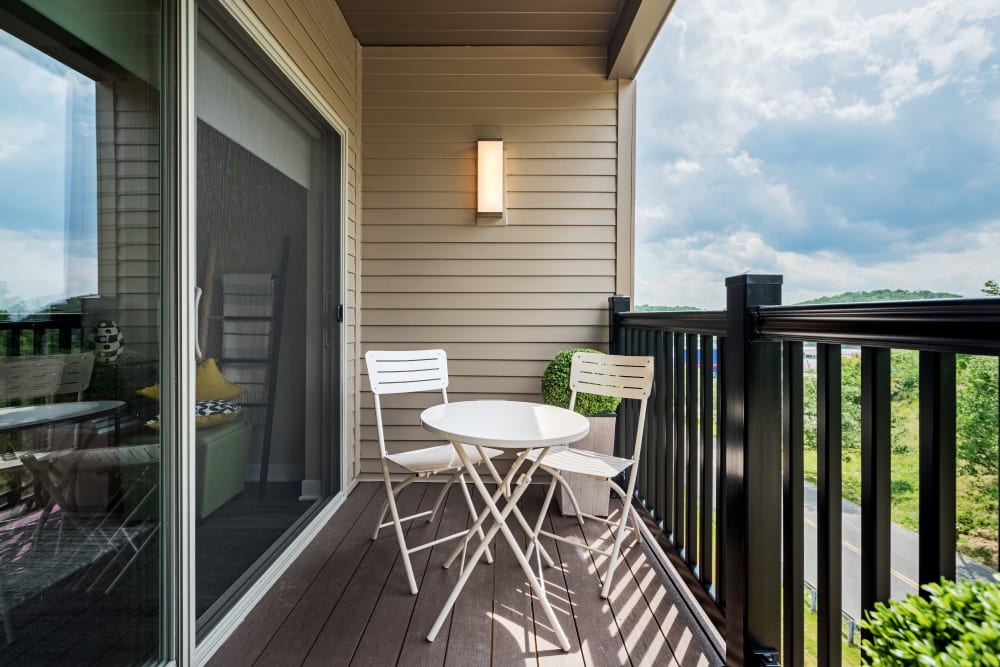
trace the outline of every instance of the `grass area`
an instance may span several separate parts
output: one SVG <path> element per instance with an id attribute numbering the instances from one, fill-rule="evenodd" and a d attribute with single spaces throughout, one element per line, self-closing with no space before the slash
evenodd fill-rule
<path id="1" fill-rule="evenodd" d="M 818 654 L 817 615 L 810 610 L 808 601 L 804 600 L 804 641 L 804 667 L 816 667 L 818 663 L 817 658 Z M 858 644 L 848 644 L 845 639 L 842 644 L 842 657 L 841 664 L 853 667 L 858 667 L 862 665 L 861 651 Z M 856 635 L 856 641 L 860 641 L 860 637 Z"/>

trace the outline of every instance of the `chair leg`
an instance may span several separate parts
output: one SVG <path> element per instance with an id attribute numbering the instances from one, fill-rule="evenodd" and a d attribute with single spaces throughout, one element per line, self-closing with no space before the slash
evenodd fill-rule
<path id="1" fill-rule="evenodd" d="M 556 476 L 563 489 L 567 492 L 575 512 L 578 523 L 582 529 L 584 522 L 582 511 L 571 487 L 562 476 L 561 474 L 557 474 Z"/>
<path id="2" fill-rule="evenodd" d="M 459 473 L 458 477 L 463 494 L 472 519 L 475 522 L 479 518 L 477 513 L 465 481 L 464 474 Z M 493 563 L 493 556 L 488 546 L 485 551 L 485 555 L 488 563 Z M 481 540 L 485 540 L 485 535 L 480 524 L 480 526 L 476 528 Z M 464 563 L 464 554 L 463 561 Z"/>
<path id="3" fill-rule="evenodd" d="M 558 476 L 553 470 L 552 477 L 547 492 L 531 535 L 532 539 L 525 554 L 526 558 L 530 558 L 533 552 L 549 508 L 556 487 L 558 482 Z M 539 561 L 539 574 L 541 571 L 541 566 Z"/>
<path id="4" fill-rule="evenodd" d="M 455 472 L 443 486 L 436 499 L 427 522 L 428 523 L 432 523 L 437 515 L 437 513 L 449 489 L 460 475 L 460 472 Z"/>
<path id="5" fill-rule="evenodd" d="M 616 530 L 616 535 L 614 545 L 612 549 L 605 579 L 602 588 L 601 597 L 606 599 L 609 595 L 614 573 L 621 556 L 621 549 L 629 521 L 629 506 L 625 506 L 622 511 L 620 520 Z"/>
<path id="6" fill-rule="evenodd" d="M 406 544 L 403 529 L 399 518 L 399 514 L 395 499 L 395 493 L 390 479 L 388 467 L 384 459 L 382 465 L 388 505 L 393 521 L 394 526 L 410 588 L 411 594 L 416 595 L 418 590 L 410 559 L 409 551 Z"/>
<path id="7" fill-rule="evenodd" d="M 416 476 L 411 476 L 393 488 L 392 492 L 387 494 L 387 499 L 383 502 L 377 522 L 371 539 L 374 541 L 377 539 L 389 508 L 388 496 L 397 495 L 404 488 L 418 479 Z"/>

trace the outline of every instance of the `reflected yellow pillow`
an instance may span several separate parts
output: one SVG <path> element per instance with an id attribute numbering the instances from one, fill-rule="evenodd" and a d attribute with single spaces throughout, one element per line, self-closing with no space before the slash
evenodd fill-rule
<path id="1" fill-rule="evenodd" d="M 231 383 L 223 374 L 213 358 L 208 358 L 198 365 L 196 372 L 196 401 L 217 400 L 232 400 L 242 395 L 246 391 L 242 386 Z M 138 390 L 137 394 L 153 400 L 159 400 L 160 394 L 160 386 L 156 384 Z"/>

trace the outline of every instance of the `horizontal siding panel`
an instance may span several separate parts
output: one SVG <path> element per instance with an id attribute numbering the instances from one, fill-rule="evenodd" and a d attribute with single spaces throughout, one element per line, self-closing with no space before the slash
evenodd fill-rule
<path id="1" fill-rule="evenodd" d="M 615 245 L 610 243 L 482 243 L 423 243 L 418 251 L 423 260 L 441 259 L 445 260 L 458 258 L 467 259 L 535 259 L 556 260 L 566 257 L 572 257 L 582 259 L 615 259 Z M 363 247 L 363 259 L 407 259 L 415 254 L 411 243 L 380 243 L 364 242 Z M 573 238 L 570 234 L 564 238 Z"/>
<path id="2" fill-rule="evenodd" d="M 380 342 L 407 342 L 419 344 L 433 344 L 438 345 L 449 342 L 477 341 L 482 342 L 554 342 L 569 343 L 582 340 L 597 340 L 606 335 L 606 329 L 599 326 L 588 327 L 560 326 L 509 326 L 501 327 L 479 326 L 418 326 L 406 327 L 365 325 L 364 330 L 365 340 L 376 344 Z"/>
<path id="3" fill-rule="evenodd" d="M 610 21 L 614 19 L 614 12 L 547 12 L 543 11 L 525 12 L 493 11 L 457 12 L 435 11 L 423 7 L 421 11 L 409 11 L 393 12 L 363 10 L 352 12 L 351 25 L 355 32 L 369 35 L 396 32 L 407 35 L 414 31 L 418 32 L 419 36 L 455 32 L 459 33 L 488 31 L 511 32 L 598 32 L 605 36 Z M 376 37 L 370 39 L 368 43 L 386 43 Z M 425 43 L 448 43 L 437 41 L 429 41 Z M 399 43 L 406 43 L 401 40 L 390 40 Z M 511 43 L 498 40 L 498 44 Z"/>
<path id="4" fill-rule="evenodd" d="M 523 176 L 599 176 L 609 176 L 614 177 L 616 173 L 616 161 L 612 159 L 516 159 L 509 157 L 513 150 L 508 146 L 507 171 L 512 177 Z"/>
<path id="5" fill-rule="evenodd" d="M 423 158 L 401 159 L 397 158 L 377 159 L 366 158 L 363 162 L 363 169 L 365 176 L 365 188 L 369 187 L 371 178 L 378 176 L 395 175 L 413 177 L 417 175 L 462 176 L 475 177 L 476 167 L 475 142 L 468 144 L 464 155 L 445 158 Z"/>
<path id="6" fill-rule="evenodd" d="M 508 191 L 508 205 L 510 209 L 530 208 L 579 209 L 593 209 L 597 208 L 614 209 L 616 198 L 614 192 L 522 192 Z"/>
<path id="7" fill-rule="evenodd" d="M 514 175 L 507 178 L 508 193 L 525 192 L 554 192 L 609 193 L 613 195 L 616 191 L 616 178 L 612 176 L 564 175 L 552 176 L 540 175 L 520 176 Z"/>
<path id="8" fill-rule="evenodd" d="M 617 142 L 617 132 L 615 127 L 602 125 L 582 126 L 574 126 L 559 124 L 546 126 L 537 125 L 504 126 L 503 135 L 504 142 L 529 142 L 533 141 L 554 142 Z M 481 130 L 475 125 L 448 125 L 414 126 L 402 123 L 406 119 L 400 119 L 401 124 L 365 126 L 365 140 L 384 141 L 420 141 L 427 142 L 446 141 L 450 142 L 461 141 L 474 142 L 481 137 Z"/>
<path id="9" fill-rule="evenodd" d="M 521 326 L 531 326 L 544 327 L 555 325 L 566 326 L 607 326 L 607 309 L 583 309 L 551 311 L 547 310 L 493 309 L 476 310 L 462 309 L 379 309 L 363 308 L 363 319 L 367 326 L 396 326 L 400 327 L 421 326 L 491 326 L 503 328 L 514 322 Z"/>
<path id="10" fill-rule="evenodd" d="M 391 45 L 405 43 L 430 46 L 445 44 L 464 43 L 472 39 L 476 44 L 493 45 L 528 44 L 539 45 L 602 45 L 606 43 L 608 35 L 607 29 L 594 30 L 554 31 L 541 32 L 529 30 L 504 30 L 493 27 L 472 31 L 466 29 L 425 31 L 415 34 L 407 30 L 389 31 L 378 30 L 364 33 L 365 42 L 371 44 Z M 470 33 L 475 36 L 469 38 Z"/>
<path id="11" fill-rule="evenodd" d="M 409 277 L 370 275 L 365 261 L 364 292 L 395 292 L 400 293 L 417 292 L 440 292 L 451 291 L 469 293 L 519 292 L 530 293 L 536 290 L 550 292 L 601 292 L 614 293 L 615 280 L 613 276 L 484 276 L 476 275 L 463 277 L 460 281 L 451 276 L 427 276 L 416 282 Z"/>
<path id="12" fill-rule="evenodd" d="M 613 92 L 543 92 L 523 93 L 513 97 L 505 91 L 467 92 L 452 92 L 443 97 L 440 92 L 412 91 L 403 93 L 380 91 L 366 91 L 363 97 L 366 113 L 371 109 L 393 109 L 408 108 L 419 109 L 442 108 L 478 109 L 487 108 L 546 109 L 582 109 L 613 110 L 617 109 L 617 95 Z M 441 106 L 446 101 L 447 107 Z"/>
<path id="13" fill-rule="evenodd" d="M 476 182 L 474 175 L 462 176 L 420 175 L 365 175 L 365 191 L 370 192 L 459 192 L 475 194 Z"/>
<path id="14" fill-rule="evenodd" d="M 494 75 L 489 76 L 456 74 L 426 75 L 425 74 L 374 74 L 365 76 L 363 81 L 364 93 L 384 91 L 389 92 L 438 92 L 491 91 L 516 93 L 517 92 L 617 92 L 617 82 L 600 77 L 544 75 L 525 76 L 524 74 Z"/>
<path id="15" fill-rule="evenodd" d="M 366 225 L 364 244 L 403 243 L 409 245 L 415 243 L 433 244 L 446 243 L 469 244 L 485 244 L 506 243 L 520 245 L 538 243 L 563 243 L 570 239 L 577 243 L 614 243 L 616 239 L 614 227 L 589 225 L 573 227 L 559 226 L 505 226 L 483 227 L 443 225 L 410 224 Z M 423 254 L 423 249 L 418 251 Z"/>
<path id="16" fill-rule="evenodd" d="M 370 292 L 365 294 L 364 303 L 364 310 L 406 308 L 489 310 L 493 309 L 554 310 L 594 308 L 607 308 L 608 293 L 568 293 L 564 292 L 544 293 L 535 292 L 527 293 L 493 293 L 486 299 L 481 294 L 448 292 L 440 293 L 414 293 Z"/>
<path id="17" fill-rule="evenodd" d="M 521 392 L 507 394 L 484 387 L 480 387 L 468 393 L 449 389 L 449 402 L 498 399 L 517 400 L 522 400 L 530 402 L 540 402 L 540 387 L 527 393 Z M 438 403 L 430 394 L 401 394 L 392 396 L 392 409 L 407 408 L 422 410 Z M 369 391 L 361 391 L 360 396 L 360 410 L 370 410 L 374 407 L 372 395 Z"/>
<path id="18" fill-rule="evenodd" d="M 366 210 L 364 221 L 366 241 L 370 227 L 382 225 L 398 226 L 403 224 L 415 226 L 428 225 L 463 226 L 471 230 L 480 230 L 485 234 L 488 229 L 503 230 L 503 226 L 487 227 L 476 227 L 473 209 L 432 209 L 414 210 L 402 207 Z M 520 209 L 508 210 L 508 223 L 506 228 L 540 226 L 605 226 L 614 229 L 616 211 L 612 209 L 580 209 Z"/>
<path id="19" fill-rule="evenodd" d="M 405 276 L 409 277 L 430 276 L 614 276 L 615 264 L 613 260 L 484 260 L 480 261 L 460 259 L 447 261 L 426 261 L 422 259 L 411 259 L 407 260 L 365 260 L 365 276 Z"/>
<path id="20" fill-rule="evenodd" d="M 371 126 L 404 124 L 409 126 L 432 125 L 489 125 L 506 127 L 520 125 L 561 125 L 570 126 L 613 125 L 616 118 L 616 110 L 564 109 L 522 109 L 514 108 L 458 109 L 450 108 L 416 108 L 405 109 L 405 116 L 400 115 L 400 111 L 395 109 L 373 108 L 365 108 L 364 124 L 366 129 Z"/>
<path id="21" fill-rule="evenodd" d="M 366 53 L 365 66 L 365 76 L 410 74 L 417 75 L 477 75 L 481 73 L 515 75 L 525 66 L 525 58 L 444 58 L 426 59 L 410 57 L 402 58 L 380 58 Z M 560 76 L 589 76 L 602 75 L 607 70 L 607 59 L 601 55 L 592 57 L 578 57 L 534 58 L 530 60 L 531 72 L 522 74 L 526 76 L 551 75 Z"/>
<path id="22" fill-rule="evenodd" d="M 443 343 L 437 346 L 446 350 L 450 364 L 455 360 L 468 360 L 473 363 L 482 360 L 507 360 L 511 359 L 543 361 L 547 363 L 560 351 L 573 347 L 590 347 L 607 352 L 606 330 L 600 337 L 555 342 L 537 341 L 525 343 L 504 341 L 487 343 L 471 341 Z M 366 341 L 358 354 L 362 355 L 371 349 L 399 350 L 412 349 L 414 346 L 408 342 L 381 341 L 373 342 Z M 460 400 L 450 394 L 450 400 Z M 463 400 L 474 400 L 468 397 Z"/>
<path id="23" fill-rule="evenodd" d="M 618 12 L 618 3 L 613 0 L 547 0 L 546 7 L 549 12 L 604 12 L 612 15 Z M 425 0 L 419 5 L 427 10 L 472 13 L 484 10 L 476 8 L 481 6 L 466 0 Z M 389 12 L 412 11 L 414 6 L 413 0 L 381 0 L 377 5 L 379 10 Z M 538 4 L 532 0 L 504 0 L 503 7 L 507 12 L 530 12 L 538 10 Z M 370 0 L 339 0 L 339 5 L 347 12 L 373 9 Z"/>
<path id="24" fill-rule="evenodd" d="M 535 143 L 513 142 L 505 139 L 505 147 L 509 156 L 513 155 L 517 158 L 508 157 L 508 170 L 513 173 L 514 166 L 509 162 L 525 159 L 568 159 L 571 163 L 583 160 L 598 159 L 607 159 L 611 164 L 613 169 L 615 163 L 616 145 L 610 142 L 599 143 L 595 142 Z M 445 141 L 432 143 L 424 141 L 386 142 L 365 141 L 365 160 L 384 159 L 389 161 L 410 159 L 437 158 L 475 159 L 475 139 L 467 141 Z"/>
<path id="25" fill-rule="evenodd" d="M 362 205 L 365 210 L 381 208 L 403 209 L 414 208 L 447 208 L 473 210 L 475 206 L 475 192 L 364 192 L 362 199 Z"/>

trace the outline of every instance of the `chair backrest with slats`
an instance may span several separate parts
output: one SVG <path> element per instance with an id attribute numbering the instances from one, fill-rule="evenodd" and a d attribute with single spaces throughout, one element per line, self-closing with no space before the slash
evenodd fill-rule
<path id="1" fill-rule="evenodd" d="M 63 361 L 62 355 L 32 355 L 30 356 L 8 357 L 0 358 L 0 401 L 12 401 L 53 396 L 61 384 Z"/>
<path id="2" fill-rule="evenodd" d="M 19 356 L 0 358 L 0 401 L 12 401 L 37 398 L 45 398 L 65 394 L 76 393 L 79 399 L 83 391 L 89 387 L 94 364 L 94 353 L 82 353 Z"/>
<path id="3" fill-rule="evenodd" d="M 637 464 L 640 456 L 647 401 L 650 395 L 654 377 L 654 358 L 650 356 L 634 356 L 612 355 L 578 352 L 573 354 L 570 378 L 571 397 L 570 402 L 570 410 L 575 406 L 576 397 L 578 392 L 640 400 L 640 407 L 632 459 Z M 634 475 L 637 465 L 633 465 L 632 470 Z M 631 487 L 635 480 L 630 480 Z"/>
<path id="4" fill-rule="evenodd" d="M 370 383 L 374 398 L 378 436 L 381 454 L 385 457 L 386 451 L 380 401 L 381 395 L 434 391 L 441 391 L 443 402 L 447 402 L 448 373 L 446 352 L 440 348 L 428 350 L 382 351 L 370 351 L 366 353 L 365 358 Z"/>
<path id="5" fill-rule="evenodd" d="M 61 355 L 63 359 L 63 368 L 59 387 L 55 391 L 56 395 L 76 393 L 78 400 L 82 400 L 82 392 L 89 388 L 95 360 L 94 354 L 90 352 L 85 353 L 74 353 Z"/>

